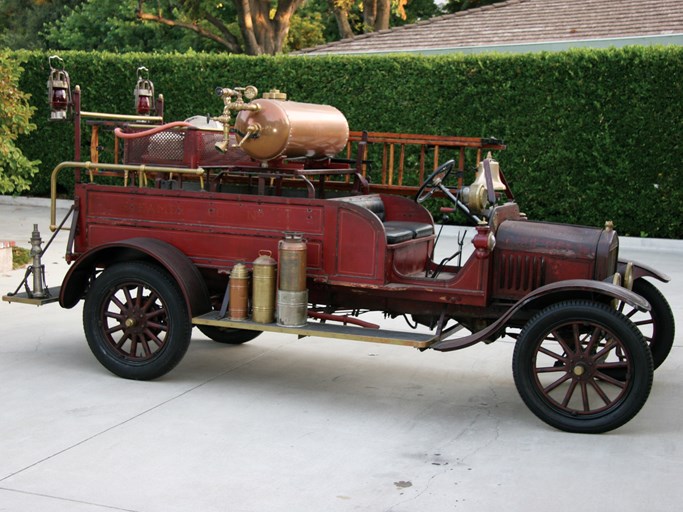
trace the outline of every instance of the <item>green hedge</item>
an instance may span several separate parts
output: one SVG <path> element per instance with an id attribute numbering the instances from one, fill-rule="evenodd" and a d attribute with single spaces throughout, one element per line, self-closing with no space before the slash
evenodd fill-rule
<path id="1" fill-rule="evenodd" d="M 352 130 L 387 131 L 470 136 L 494 136 L 504 140 L 509 148 L 498 156 L 522 208 L 531 218 L 600 226 L 608 219 L 613 219 L 621 234 L 683 238 L 683 198 L 680 133 L 683 123 L 683 47 L 630 47 L 621 49 L 589 50 L 518 55 L 454 55 L 430 57 L 408 56 L 258 57 L 194 54 L 172 55 L 65 52 L 61 54 L 74 84 L 82 85 L 84 110 L 132 113 L 136 67 L 146 65 L 157 90 L 166 96 L 166 119 L 174 120 L 209 112 L 217 115 L 223 105 L 213 94 L 214 87 L 252 84 L 264 91 L 276 86 L 297 101 L 327 103 L 338 107 L 347 117 Z M 25 70 L 21 82 L 22 89 L 31 93 L 38 110 L 34 119 L 40 129 L 20 142 L 27 157 L 43 161 L 42 171 L 34 180 L 33 193 L 44 194 L 48 191 L 50 169 L 60 161 L 73 158 L 72 129 L 66 124 L 48 123 L 45 84 L 48 74 L 47 53 L 17 52 Z M 66 178 L 61 184 L 68 191 L 70 184 Z"/>

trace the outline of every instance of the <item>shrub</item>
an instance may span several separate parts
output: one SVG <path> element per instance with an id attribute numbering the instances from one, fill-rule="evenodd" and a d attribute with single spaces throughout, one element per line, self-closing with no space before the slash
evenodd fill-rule
<path id="1" fill-rule="evenodd" d="M 18 87 L 19 77 L 23 70 L 15 59 L 11 58 L 8 51 L 0 51 L 0 194 L 16 194 L 30 188 L 32 176 L 38 171 L 38 161 L 32 161 L 25 157 L 16 142 L 20 136 L 25 135 L 36 128 L 36 125 L 30 122 L 31 115 L 35 109 L 28 104 L 30 95 L 21 91 Z"/>
<path id="2" fill-rule="evenodd" d="M 276 86 L 294 100 L 335 105 L 347 116 L 352 130 L 423 133 L 439 135 L 492 136 L 505 140 L 509 148 L 497 156 L 522 208 L 531 218 L 602 226 L 607 218 L 614 221 L 621 234 L 683 238 L 683 203 L 680 130 L 683 120 L 683 47 L 629 47 L 617 49 L 585 49 L 554 53 L 409 56 L 250 57 L 212 54 L 124 54 L 65 52 L 61 55 L 74 82 L 83 88 L 83 110 L 132 113 L 136 67 L 146 65 L 156 88 L 166 96 L 166 119 L 175 120 L 206 113 L 219 114 L 223 104 L 213 94 L 214 87 L 252 84 L 264 91 Z M 33 192 L 45 194 L 48 190 L 50 171 L 59 161 L 72 159 L 72 132 L 62 124 L 49 124 L 46 102 L 37 105 L 39 131 L 20 142 L 26 155 L 44 160 L 43 171 L 34 178 Z M 48 74 L 47 53 L 21 52 L 26 68 L 21 80 L 21 88 L 36 97 L 44 96 L 45 80 Z M 69 177 L 65 172 L 60 185 L 69 191 Z"/>

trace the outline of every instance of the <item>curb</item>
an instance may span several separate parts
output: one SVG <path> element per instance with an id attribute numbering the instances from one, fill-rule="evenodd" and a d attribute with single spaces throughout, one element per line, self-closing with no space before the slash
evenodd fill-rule
<path id="1" fill-rule="evenodd" d="M 49 208 L 51 202 L 49 198 L 18 196 L 12 196 L 0 195 L 0 205 L 19 206 L 28 206 Z M 69 209 L 73 203 L 73 200 L 61 199 L 56 199 L 56 205 L 58 209 Z"/>

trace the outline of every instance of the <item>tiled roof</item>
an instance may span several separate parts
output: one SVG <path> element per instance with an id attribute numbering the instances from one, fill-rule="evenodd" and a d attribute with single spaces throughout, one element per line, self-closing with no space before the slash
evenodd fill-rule
<path id="1" fill-rule="evenodd" d="M 495 46 L 533 43 L 683 34 L 683 0 L 509 0 L 499 3 L 434 18 L 415 24 L 359 36 L 304 50 L 297 53 L 306 54 L 397 52 L 484 46 Z"/>

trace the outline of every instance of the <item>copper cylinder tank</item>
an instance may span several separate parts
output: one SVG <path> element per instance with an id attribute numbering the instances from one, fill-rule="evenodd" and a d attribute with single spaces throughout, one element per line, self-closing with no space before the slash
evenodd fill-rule
<path id="1" fill-rule="evenodd" d="M 292 233 L 285 233 L 285 239 L 280 241 L 278 247 L 278 274 L 277 321 L 278 325 L 290 327 L 299 327 L 305 325 L 307 321 L 308 293 L 306 286 L 306 260 L 307 256 L 306 243 L 300 234 Z"/>
<path id="2" fill-rule="evenodd" d="M 243 320 L 247 319 L 248 313 L 249 272 L 249 271 L 243 263 L 237 263 L 233 268 L 230 275 L 229 288 L 229 311 L 228 315 L 231 320 Z"/>
<path id="3" fill-rule="evenodd" d="M 255 132 L 240 147 L 255 160 L 266 161 L 282 157 L 300 157 L 321 158 L 334 156 L 345 148 L 350 133 L 346 117 L 337 109 L 331 106 L 272 99 L 258 99 L 250 103 L 259 105 L 259 111 L 241 111 L 236 118 L 235 126 L 238 142 L 251 131 Z"/>
<path id="4" fill-rule="evenodd" d="M 276 280 L 276 262 L 271 256 L 271 251 L 259 251 L 259 257 L 253 262 L 252 285 L 252 321 L 259 323 L 270 323 L 274 322 L 275 304 Z"/>

